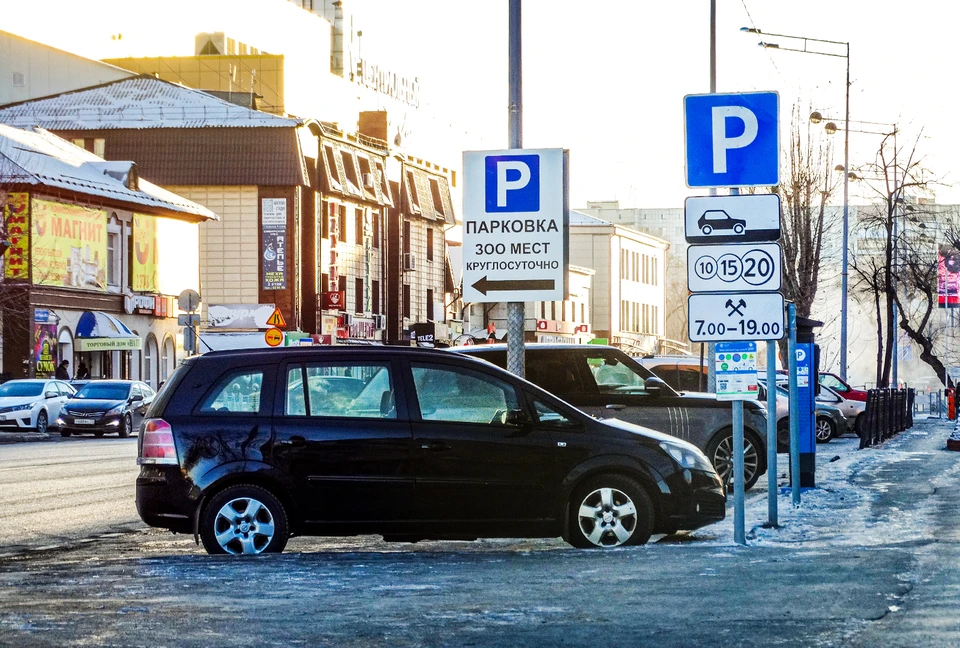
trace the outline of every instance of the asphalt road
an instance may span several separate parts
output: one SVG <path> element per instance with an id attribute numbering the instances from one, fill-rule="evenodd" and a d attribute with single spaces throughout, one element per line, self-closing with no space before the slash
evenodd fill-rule
<path id="1" fill-rule="evenodd" d="M 834 453 L 842 457 L 884 457 L 883 462 L 851 462 L 847 481 L 808 497 L 808 508 L 787 512 L 788 495 L 783 497 L 783 530 L 750 530 L 750 547 L 732 545 L 728 525 L 643 546 L 601 552 L 574 550 L 558 540 L 500 540 L 387 544 L 376 538 L 294 538 L 283 555 L 246 558 L 206 556 L 189 538 L 129 525 L 127 533 L 55 550 L 33 549 L 0 559 L 0 646 L 143 646 L 158 647 L 257 646 L 655 646 L 940 647 L 960 645 L 960 497 L 957 493 L 960 454 L 945 451 L 946 425 L 929 424 L 886 447 L 856 455 L 854 438 L 822 446 L 818 462 L 829 462 Z M 131 479 L 122 463 L 116 480 Z M 123 529 L 123 505 L 113 513 Z M 96 446 L 76 444 L 77 453 Z"/>
<path id="2" fill-rule="evenodd" d="M 140 468 L 136 465 L 137 439 L 72 437 L 49 442 L 0 445 L 0 556 L 13 554 L 24 549 L 63 546 L 100 535 L 143 527 L 135 509 L 135 480 Z"/>

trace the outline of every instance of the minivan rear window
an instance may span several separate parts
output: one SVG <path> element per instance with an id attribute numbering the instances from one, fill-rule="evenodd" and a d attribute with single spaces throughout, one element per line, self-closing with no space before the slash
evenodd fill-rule
<path id="1" fill-rule="evenodd" d="M 260 408 L 260 398 L 263 379 L 263 371 L 259 369 L 252 369 L 248 368 L 232 372 L 221 378 L 216 387 L 208 394 L 200 408 L 200 413 L 258 413 Z"/>
<path id="2" fill-rule="evenodd" d="M 193 356 L 182 361 L 176 368 L 166 381 L 161 384 L 156 396 L 152 401 L 145 415 L 148 418 L 155 418 L 160 417 L 180 384 L 188 373 L 196 360 L 197 356 Z"/>

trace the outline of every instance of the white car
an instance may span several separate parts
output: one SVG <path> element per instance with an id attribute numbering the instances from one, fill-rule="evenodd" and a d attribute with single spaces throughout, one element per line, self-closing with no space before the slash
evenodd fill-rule
<path id="1" fill-rule="evenodd" d="M 815 398 L 818 402 L 832 405 L 839 408 L 847 422 L 847 430 L 838 432 L 838 436 L 848 431 L 852 432 L 860 429 L 862 422 L 866 404 L 865 402 L 844 398 L 842 394 L 831 388 L 821 383 L 820 388 L 820 394 Z"/>
<path id="2" fill-rule="evenodd" d="M 49 379 L 25 379 L 21 380 L 12 380 L 0 385 L 0 430 L 23 429 L 34 429 L 40 432 L 46 432 L 51 421 L 56 421 L 61 408 L 68 398 L 75 393 L 75 389 L 64 381 Z"/>

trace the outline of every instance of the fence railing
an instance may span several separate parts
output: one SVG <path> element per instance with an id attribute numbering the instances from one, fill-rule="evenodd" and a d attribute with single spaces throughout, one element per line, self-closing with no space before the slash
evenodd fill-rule
<path id="1" fill-rule="evenodd" d="M 859 432 L 861 449 L 878 444 L 913 426 L 913 416 L 915 393 L 913 388 L 906 389 L 869 389 L 864 416 L 864 423 Z"/>
<path id="2" fill-rule="evenodd" d="M 941 389 L 917 393 L 914 400 L 914 415 L 926 415 L 930 417 L 947 418 L 948 413 L 947 408 L 947 401 Z"/>

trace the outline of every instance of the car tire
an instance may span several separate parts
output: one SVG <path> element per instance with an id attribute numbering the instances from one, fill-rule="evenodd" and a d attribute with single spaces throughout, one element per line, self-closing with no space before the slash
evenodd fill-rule
<path id="1" fill-rule="evenodd" d="M 264 553 L 281 553 L 289 537 L 288 515 L 279 500 L 267 490 L 259 486 L 243 484 L 229 487 L 217 493 L 205 504 L 200 521 L 200 534 L 204 548 L 210 554 L 254 555 Z"/>
<path id="2" fill-rule="evenodd" d="M 38 413 L 37 418 L 36 426 L 35 428 L 38 433 L 47 433 L 49 426 L 48 416 L 46 411 L 42 410 Z"/>
<path id="3" fill-rule="evenodd" d="M 790 434 L 789 427 L 789 418 L 785 418 L 777 423 L 777 453 L 784 453 L 789 452 L 789 438 Z"/>
<path id="4" fill-rule="evenodd" d="M 864 423 L 865 418 L 863 413 L 857 415 L 854 426 L 854 430 L 859 437 L 862 434 Z"/>
<path id="5" fill-rule="evenodd" d="M 732 491 L 733 485 L 732 471 L 733 463 L 733 433 L 731 428 L 725 428 L 715 436 L 707 446 L 706 455 L 727 485 L 728 491 Z M 763 459 L 759 450 L 760 445 L 753 434 L 744 430 L 744 466 L 745 490 L 749 490 L 759 480 L 761 473 L 760 467 Z"/>
<path id="6" fill-rule="evenodd" d="M 71 435 L 72 434 L 70 430 L 65 429 L 61 429 L 60 432 L 61 437 L 70 437 Z"/>
<path id="7" fill-rule="evenodd" d="M 743 233 L 745 228 L 743 224 L 738 223 L 733 226 L 733 232 L 738 235 Z"/>
<path id="8" fill-rule="evenodd" d="M 823 417 L 817 417 L 816 422 L 815 433 L 816 443 L 828 443 L 833 437 L 836 432 L 836 426 L 830 419 Z"/>
<path id="9" fill-rule="evenodd" d="M 118 431 L 118 436 L 121 438 L 126 438 L 130 436 L 132 425 L 131 416 L 130 418 L 129 414 L 124 416 L 123 421 L 121 427 Z"/>
<path id="10" fill-rule="evenodd" d="M 701 229 L 703 235 L 709 235 L 712 233 L 713 229 L 711 225 L 704 225 Z"/>
<path id="11" fill-rule="evenodd" d="M 565 539 L 573 546 L 579 548 L 610 548 L 621 546 L 645 544 L 650 538 L 654 525 L 654 510 L 652 502 L 645 490 L 634 480 L 621 475 L 609 474 L 590 478 L 574 489 L 569 504 L 569 526 Z"/>

